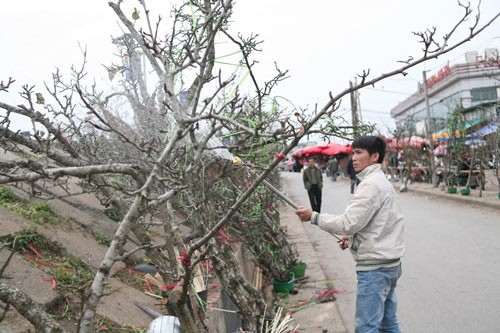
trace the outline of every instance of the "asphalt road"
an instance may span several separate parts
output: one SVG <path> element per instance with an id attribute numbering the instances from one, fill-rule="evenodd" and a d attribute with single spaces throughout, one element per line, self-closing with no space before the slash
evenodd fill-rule
<path id="1" fill-rule="evenodd" d="M 406 254 L 403 260 L 403 275 L 399 281 L 397 292 L 399 304 L 398 314 L 402 332 L 417 333 L 500 332 L 500 214 L 498 210 L 470 206 L 462 203 L 432 198 L 410 193 L 400 193 L 399 198 L 405 217 Z M 334 238 L 313 225 L 307 224 L 305 228 L 315 248 L 325 274 L 335 288 L 345 291 L 337 295 L 337 305 L 347 332 L 353 332 L 356 283 L 353 259 L 348 251 L 340 251 Z M 349 199 L 349 181 L 343 178 L 336 182 L 325 179 L 322 211 L 326 213 L 342 213 Z M 287 194 L 298 204 L 308 205 L 307 194 L 302 185 L 301 173 L 286 173 L 283 178 L 286 183 Z"/>

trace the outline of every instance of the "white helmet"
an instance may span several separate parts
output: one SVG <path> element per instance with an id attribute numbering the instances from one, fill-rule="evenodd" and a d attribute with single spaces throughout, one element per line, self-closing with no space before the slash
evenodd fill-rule
<path id="1" fill-rule="evenodd" d="M 180 323 L 177 317 L 171 316 L 162 316 L 155 319 L 150 323 L 147 333 L 182 333 Z"/>

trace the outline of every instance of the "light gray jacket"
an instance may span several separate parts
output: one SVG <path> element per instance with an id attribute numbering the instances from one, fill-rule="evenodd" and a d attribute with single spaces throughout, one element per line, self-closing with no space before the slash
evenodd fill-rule
<path id="1" fill-rule="evenodd" d="M 404 254 L 403 221 L 403 216 L 396 199 L 396 193 L 392 184 L 388 181 L 379 164 L 375 164 L 367 167 L 356 175 L 360 182 L 344 213 L 340 215 L 320 214 L 314 212 L 311 218 L 311 222 L 318 225 L 321 229 L 333 234 L 352 236 L 350 240 L 350 250 L 356 262 L 356 270 L 365 271 L 384 267 L 389 268 L 399 265 L 400 259 Z"/>

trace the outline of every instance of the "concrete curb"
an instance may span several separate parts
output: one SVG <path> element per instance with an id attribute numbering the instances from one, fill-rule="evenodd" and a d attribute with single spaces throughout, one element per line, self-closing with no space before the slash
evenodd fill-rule
<path id="1" fill-rule="evenodd" d="M 434 188 L 431 184 L 419 184 L 415 186 L 412 184 L 408 186 L 408 193 L 414 193 L 420 195 L 430 196 L 434 198 L 438 198 L 450 201 L 458 202 L 475 205 L 482 207 L 500 210 L 500 201 L 495 195 L 492 191 L 483 191 L 483 197 L 478 197 L 471 195 L 467 196 L 463 196 L 459 193 L 451 194 L 445 192 L 438 188 Z M 393 185 L 398 192 L 401 185 L 402 184 L 398 183 Z"/>

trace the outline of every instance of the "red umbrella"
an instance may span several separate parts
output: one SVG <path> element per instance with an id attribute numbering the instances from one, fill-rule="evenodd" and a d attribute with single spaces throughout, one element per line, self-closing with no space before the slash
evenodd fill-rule
<path id="1" fill-rule="evenodd" d="M 330 143 L 326 148 L 322 150 L 322 154 L 330 156 L 335 155 L 342 153 L 345 153 L 350 154 L 352 151 L 350 145 L 344 145 L 337 143 Z"/>
<path id="2" fill-rule="evenodd" d="M 297 150 L 292 153 L 292 157 L 296 159 L 299 158 L 300 158 L 303 156 L 303 152 L 302 149 L 299 149 Z"/>
<path id="3" fill-rule="evenodd" d="M 303 154 L 307 156 L 310 155 L 316 154 L 320 154 L 323 150 L 324 148 L 320 146 L 307 146 L 309 147 L 304 147 L 302 150 Z"/>

